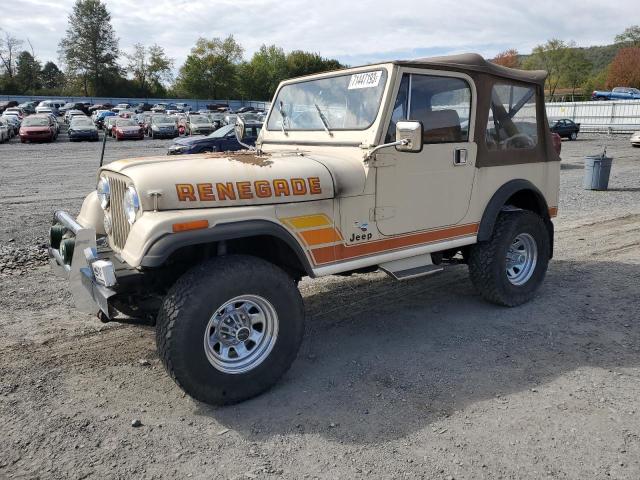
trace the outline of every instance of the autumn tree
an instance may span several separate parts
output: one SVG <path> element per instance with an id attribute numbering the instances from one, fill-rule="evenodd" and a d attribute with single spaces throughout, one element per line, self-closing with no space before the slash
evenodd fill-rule
<path id="1" fill-rule="evenodd" d="M 72 75 L 82 77 L 85 95 L 89 94 L 100 95 L 105 93 L 104 86 L 108 81 L 109 77 L 120 71 L 117 62 L 119 52 L 118 41 L 111 23 L 111 18 L 105 4 L 98 0 L 76 0 L 72 13 L 68 16 L 68 25 L 65 36 L 59 43 L 59 49 L 60 55 L 66 65 L 67 72 Z"/>
<path id="2" fill-rule="evenodd" d="M 640 88 L 640 47 L 621 48 L 609 67 L 606 83 L 607 88 L 613 88 L 618 86 L 622 86 Z"/>
<path id="3" fill-rule="evenodd" d="M 513 68 L 520 68 L 520 63 L 519 54 L 516 49 L 508 49 L 497 54 L 491 61 L 492 63 L 506 67 Z"/>

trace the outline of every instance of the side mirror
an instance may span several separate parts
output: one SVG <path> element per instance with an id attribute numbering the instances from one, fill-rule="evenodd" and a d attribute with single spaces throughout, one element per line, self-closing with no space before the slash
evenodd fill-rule
<path id="1" fill-rule="evenodd" d="M 416 153 L 422 151 L 423 145 L 423 126 L 421 121 L 411 121 L 407 120 L 405 121 L 398 121 L 396 124 L 396 141 L 404 143 L 396 145 L 396 149 L 399 151 Z"/>
<path id="2" fill-rule="evenodd" d="M 245 133 L 245 123 L 243 118 L 239 116 L 236 119 L 235 130 L 235 134 L 239 142 L 241 142 L 244 137 Z"/>

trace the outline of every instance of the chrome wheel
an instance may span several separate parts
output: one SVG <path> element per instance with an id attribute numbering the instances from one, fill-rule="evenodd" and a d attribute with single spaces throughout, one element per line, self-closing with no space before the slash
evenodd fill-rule
<path id="1" fill-rule="evenodd" d="M 244 373 L 253 369 L 259 365 L 269 356 L 277 339 L 279 323 L 278 316 L 272 304 L 262 297 L 255 295 L 241 295 L 230 300 L 216 310 L 208 322 L 204 335 L 204 346 L 206 355 L 209 361 L 216 369 L 225 373 L 234 374 Z"/>
<path id="2" fill-rule="evenodd" d="M 514 285 L 519 286 L 525 284 L 532 276 L 536 266 L 538 253 L 537 245 L 535 239 L 529 233 L 522 233 L 515 237 L 506 255 L 506 272 L 509 282 Z"/>

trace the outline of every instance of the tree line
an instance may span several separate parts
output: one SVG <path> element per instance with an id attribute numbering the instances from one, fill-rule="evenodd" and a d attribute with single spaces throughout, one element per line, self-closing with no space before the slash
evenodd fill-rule
<path id="1" fill-rule="evenodd" d="M 59 62 L 40 62 L 28 39 L 22 39 L 0 30 L 0 94 L 131 97 L 223 99 L 236 98 L 255 100 L 270 100 L 279 82 L 286 78 L 342 68 L 338 60 L 323 58 L 320 54 L 298 50 L 287 52 L 274 45 L 263 45 L 248 60 L 244 58 L 244 49 L 232 35 L 222 38 L 198 38 L 174 78 L 175 61 L 158 45 L 135 44 L 129 53 L 122 52 L 105 3 L 101 0 L 76 0 L 68 19 L 68 25 L 64 36 L 59 43 Z M 497 64 L 516 68 L 548 70 L 546 89 L 551 96 L 560 91 L 575 94 L 601 88 L 620 86 L 640 87 L 640 26 L 632 26 L 616 37 L 613 46 L 581 48 L 570 42 L 555 38 L 535 47 L 530 55 L 522 55 L 513 48 L 500 53 L 491 61 Z"/>
<path id="2" fill-rule="evenodd" d="M 77 0 L 68 18 L 68 26 L 58 48 L 59 64 L 49 61 L 42 65 L 32 48 L 24 49 L 30 42 L 0 30 L 0 94 L 83 96 L 225 99 L 240 98 L 255 100 L 269 100 L 281 80 L 294 76 L 316 73 L 344 67 L 336 60 L 324 58 L 317 53 L 298 50 L 286 53 L 281 47 L 264 45 L 248 60 L 244 60 L 244 49 L 232 35 L 222 38 L 199 38 L 174 78 L 174 60 L 167 55 L 162 47 L 156 44 L 148 46 L 138 43 L 133 46 L 131 53 L 122 53 L 106 4 L 99 0 Z"/>
<path id="3" fill-rule="evenodd" d="M 640 26 L 634 24 L 615 37 L 613 46 L 582 48 L 576 46 L 574 42 L 568 42 L 555 38 L 535 47 L 529 55 L 520 55 L 516 49 L 509 49 L 499 53 L 491 62 L 512 68 L 539 69 L 548 71 L 545 88 L 550 97 L 562 91 L 573 96 L 577 93 L 589 94 L 595 89 L 609 89 L 619 86 L 640 88 Z"/>

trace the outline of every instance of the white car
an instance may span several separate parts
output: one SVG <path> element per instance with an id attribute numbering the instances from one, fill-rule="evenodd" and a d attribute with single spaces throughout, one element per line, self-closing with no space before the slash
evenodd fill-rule
<path id="1" fill-rule="evenodd" d="M 54 100 L 46 100 L 40 102 L 36 109 L 36 113 L 47 113 L 51 112 L 58 116 L 59 113 L 59 108 L 65 105 L 66 102 L 62 101 Z"/>
<path id="2" fill-rule="evenodd" d="M 75 116 L 86 116 L 83 111 L 77 110 L 69 110 L 65 113 L 64 118 L 65 123 L 70 123 L 71 119 Z"/>
<path id="3" fill-rule="evenodd" d="M 4 119 L 0 118 L 0 143 L 2 143 L 9 140 L 9 128 L 8 124 Z"/>
<path id="4" fill-rule="evenodd" d="M 633 147 L 640 147 L 640 131 L 638 131 L 634 133 L 630 139 L 630 142 Z"/>

